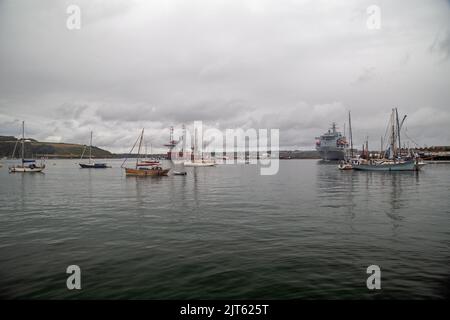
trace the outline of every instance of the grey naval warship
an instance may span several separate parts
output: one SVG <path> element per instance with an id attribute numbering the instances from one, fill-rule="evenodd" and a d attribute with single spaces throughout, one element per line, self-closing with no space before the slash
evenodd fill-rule
<path id="1" fill-rule="evenodd" d="M 325 133 L 319 137 L 316 137 L 316 149 L 322 159 L 327 161 L 332 160 L 342 160 L 345 158 L 347 147 L 348 149 L 348 143 L 345 136 L 343 136 L 340 132 L 336 130 L 336 123 L 333 122 L 331 128 Z"/>

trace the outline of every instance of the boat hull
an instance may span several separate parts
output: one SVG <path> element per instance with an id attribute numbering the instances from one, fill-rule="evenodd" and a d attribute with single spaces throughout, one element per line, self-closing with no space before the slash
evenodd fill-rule
<path id="1" fill-rule="evenodd" d="M 12 173 L 37 173 L 42 172 L 45 168 L 45 164 L 44 166 L 28 167 L 13 167 L 9 168 L 9 172 Z"/>
<path id="2" fill-rule="evenodd" d="M 184 162 L 184 166 L 187 167 L 211 167 L 216 166 L 216 163 L 208 162 L 192 162 L 188 161 L 190 162 Z"/>
<path id="3" fill-rule="evenodd" d="M 354 166 L 353 165 L 353 170 L 366 171 L 418 171 L 420 167 L 416 165 L 416 163 L 413 159 L 412 161 L 408 161 L 399 163 L 377 164 L 361 164 Z"/>
<path id="4" fill-rule="evenodd" d="M 98 169 L 109 168 L 106 163 L 102 163 L 86 164 L 81 164 L 80 162 L 79 166 L 82 168 L 89 168 Z"/>
<path id="5" fill-rule="evenodd" d="M 346 150 L 335 147 L 318 147 L 317 150 L 320 156 L 323 160 L 329 161 L 333 161 L 344 160 L 345 156 L 345 151 Z"/>
<path id="6" fill-rule="evenodd" d="M 127 176 L 167 176 L 170 169 L 141 169 L 125 168 L 125 172 Z"/>
<path id="7" fill-rule="evenodd" d="M 341 170 L 353 170 L 353 166 L 350 164 L 341 164 L 337 167 Z"/>

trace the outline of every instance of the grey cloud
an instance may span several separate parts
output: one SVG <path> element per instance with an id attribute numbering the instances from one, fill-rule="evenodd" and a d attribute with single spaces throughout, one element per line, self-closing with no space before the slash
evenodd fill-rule
<path id="1" fill-rule="evenodd" d="M 435 53 L 436 53 L 441 56 L 443 60 L 447 60 L 450 56 L 450 29 L 440 32 L 438 32 L 431 46 L 430 47 L 430 52 Z"/>
<path id="2" fill-rule="evenodd" d="M 236 100 L 234 101 L 199 101 L 195 104 L 186 104 L 186 102 L 180 101 L 177 103 L 169 105 L 149 105 L 145 104 L 114 106 L 106 105 L 98 108 L 96 114 L 101 120 L 105 121 L 118 120 L 132 122 L 140 120 L 173 122 L 174 123 L 191 122 L 196 120 L 211 121 L 235 119 L 243 115 L 251 108 L 246 106 L 244 102 Z"/>
<path id="3" fill-rule="evenodd" d="M 367 67 L 369 68 L 364 68 L 362 72 L 356 80 L 356 84 L 363 83 L 373 80 L 376 76 L 376 72 L 374 67 Z"/>

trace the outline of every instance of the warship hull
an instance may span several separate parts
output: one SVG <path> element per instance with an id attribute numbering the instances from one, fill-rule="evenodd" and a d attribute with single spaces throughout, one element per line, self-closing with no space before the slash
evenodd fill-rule
<path id="1" fill-rule="evenodd" d="M 334 148 L 322 147 L 323 148 L 318 148 L 317 150 L 321 158 L 326 161 L 337 161 L 344 160 L 345 156 L 345 151 L 341 149 Z"/>

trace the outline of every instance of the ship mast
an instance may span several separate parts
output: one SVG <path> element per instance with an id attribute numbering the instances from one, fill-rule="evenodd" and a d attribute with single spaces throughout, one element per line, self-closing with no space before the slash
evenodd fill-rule
<path id="1" fill-rule="evenodd" d="M 334 121 L 332 124 L 332 132 L 333 134 L 336 133 L 336 124 Z"/>

